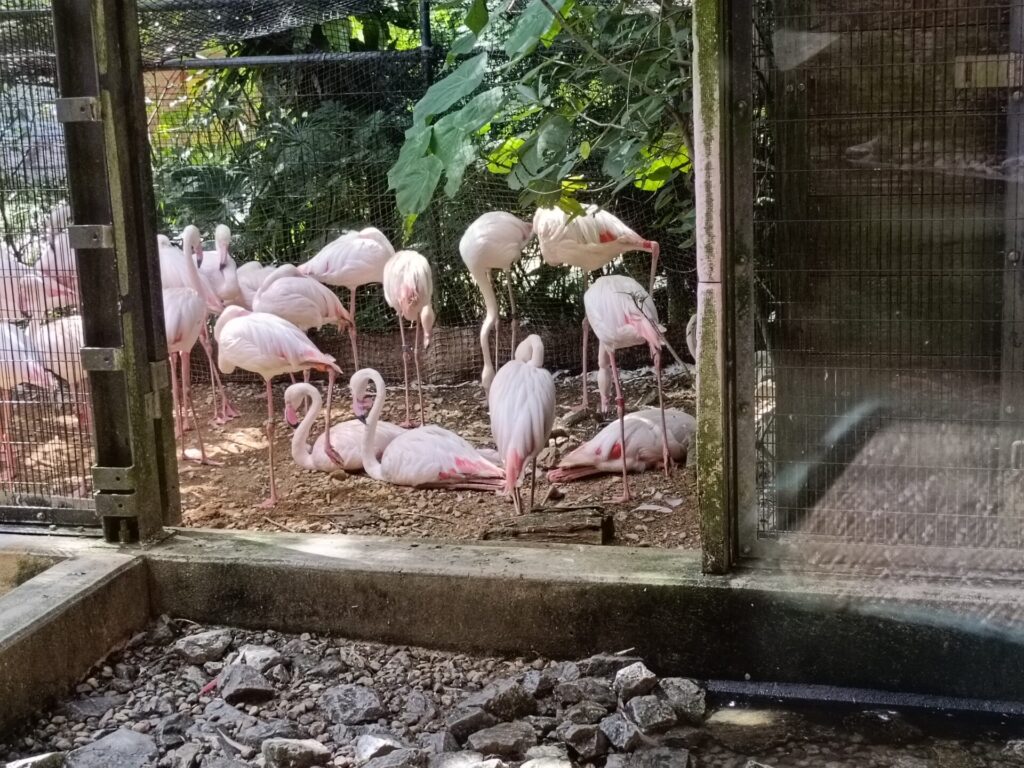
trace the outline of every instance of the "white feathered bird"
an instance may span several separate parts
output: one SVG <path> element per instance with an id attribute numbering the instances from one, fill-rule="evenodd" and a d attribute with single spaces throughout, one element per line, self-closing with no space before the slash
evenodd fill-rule
<path id="1" fill-rule="evenodd" d="M 409 389 L 408 354 L 405 338 L 404 322 L 409 320 L 414 326 L 413 350 L 420 412 L 420 424 L 426 423 L 423 405 L 419 358 L 419 342 L 421 326 L 423 339 L 422 346 L 425 351 L 430 342 L 435 316 L 431 305 L 433 289 L 432 271 L 426 258 L 414 250 L 404 250 L 397 253 L 385 265 L 383 277 L 383 289 L 386 302 L 398 313 L 405 381 L 406 425 L 411 424 L 411 413 Z"/>

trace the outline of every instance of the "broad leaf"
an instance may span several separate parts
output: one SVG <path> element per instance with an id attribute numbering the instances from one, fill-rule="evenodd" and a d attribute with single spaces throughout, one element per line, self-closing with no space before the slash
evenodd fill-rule
<path id="1" fill-rule="evenodd" d="M 456 124 L 460 126 L 465 133 L 473 133 L 491 121 L 501 107 L 504 99 L 503 88 L 498 86 L 477 95 L 452 116 Z"/>
<path id="2" fill-rule="evenodd" d="M 538 131 L 537 140 L 537 152 L 543 162 L 551 162 L 554 158 L 555 154 L 566 150 L 571 129 L 571 125 L 568 120 L 560 115 L 552 115 L 543 121 Z"/>
<path id="3" fill-rule="evenodd" d="M 519 18 L 517 23 L 505 43 L 506 54 L 511 58 L 516 58 L 529 53 L 535 48 L 540 40 L 553 25 L 559 22 L 541 0 L 532 0 Z M 547 4 L 555 10 L 559 12 L 566 0 L 547 0 Z"/>
<path id="4" fill-rule="evenodd" d="M 486 53 L 482 53 L 464 62 L 450 74 L 430 87 L 414 108 L 414 123 L 423 124 L 431 116 L 442 113 L 471 93 L 480 85 L 486 72 L 488 58 Z"/>
<path id="5" fill-rule="evenodd" d="M 465 24 L 474 34 L 479 35 L 481 31 L 487 24 L 489 19 L 489 15 L 486 0 L 473 0 L 473 3 L 465 19 Z"/>
<path id="6" fill-rule="evenodd" d="M 501 175 L 509 174 L 519 159 L 519 151 L 525 142 L 521 137 L 514 136 L 507 139 L 495 150 L 487 156 L 487 168 L 489 172 Z"/>
<path id="7" fill-rule="evenodd" d="M 472 32 L 467 32 L 456 38 L 449 50 L 446 62 L 451 63 L 459 56 L 465 55 L 471 52 L 475 46 L 477 41 L 477 35 Z"/>
<path id="8" fill-rule="evenodd" d="M 408 216 L 422 212 L 430 203 L 444 167 L 442 161 L 434 155 L 427 155 L 403 169 L 402 175 L 394 179 L 394 185 L 398 207 L 401 213 Z M 389 173 L 389 183 L 393 182 Z"/>
<path id="9" fill-rule="evenodd" d="M 428 151 L 432 135 L 432 128 L 423 126 L 414 126 L 406 131 L 406 139 L 401 149 L 397 160 L 388 173 L 389 189 L 397 190 L 402 182 L 404 174 L 419 162 Z"/>

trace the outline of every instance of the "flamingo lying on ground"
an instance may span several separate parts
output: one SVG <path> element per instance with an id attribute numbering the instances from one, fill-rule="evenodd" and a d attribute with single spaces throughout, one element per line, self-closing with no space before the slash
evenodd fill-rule
<path id="1" fill-rule="evenodd" d="M 532 224 L 545 262 L 555 266 L 566 265 L 580 267 L 583 271 L 585 288 L 591 272 L 601 268 L 626 252 L 639 250 L 651 253 L 651 263 L 649 292 L 653 294 L 659 254 L 659 243 L 643 238 L 612 214 L 593 205 L 586 205 L 586 214 L 572 218 L 559 208 L 537 208 Z M 588 320 L 585 316 L 582 322 L 582 385 L 583 389 L 582 408 L 588 408 L 587 379 Z"/>
<path id="2" fill-rule="evenodd" d="M 533 234 L 532 225 L 507 212 L 491 211 L 484 214 L 471 223 L 460 240 L 459 247 L 460 254 L 482 295 L 486 313 L 480 333 L 480 341 L 483 357 L 483 368 L 481 380 L 485 392 L 489 391 L 496 370 L 490 354 L 489 335 L 493 327 L 495 335 L 495 360 L 499 350 L 499 307 L 491 279 L 491 270 L 500 269 L 504 274 L 509 297 L 511 316 L 511 349 L 515 350 L 517 317 L 510 268 L 521 256 L 522 250 Z"/>
<path id="3" fill-rule="evenodd" d="M 359 368 L 356 328 L 356 291 L 359 286 L 383 282 L 384 267 L 396 253 L 391 243 L 381 231 L 373 227 L 368 227 L 358 231 L 348 231 L 324 247 L 311 259 L 299 267 L 301 272 L 327 285 L 346 287 L 350 293 L 349 314 L 353 322 L 349 330 L 354 366 Z"/>
<path id="4" fill-rule="evenodd" d="M 12 416 L 11 392 L 20 384 L 31 384 L 52 392 L 56 391 L 58 384 L 56 378 L 45 367 L 38 351 L 24 332 L 16 326 L 8 323 L 0 323 L 0 448 L 3 454 L 5 467 L 2 479 L 11 480 L 17 476 L 18 470 L 14 449 L 10 439 L 9 432 Z"/>
<path id="5" fill-rule="evenodd" d="M 215 249 L 211 251 L 202 251 L 201 261 L 198 266 L 200 275 L 224 304 L 240 304 L 242 300 L 235 261 L 230 255 L 231 229 L 222 223 L 215 228 Z"/>
<path id="6" fill-rule="evenodd" d="M 333 387 L 336 375 L 341 372 L 333 357 L 320 352 L 303 332 L 287 321 L 271 314 L 251 312 L 240 307 L 233 306 L 225 309 L 215 325 L 214 335 L 218 345 L 218 363 L 222 372 L 228 374 L 238 367 L 258 374 L 265 379 L 268 411 L 267 434 L 270 469 L 270 496 L 261 506 L 272 507 L 278 500 L 274 471 L 273 441 L 274 415 L 271 379 L 279 374 L 299 372 L 310 368 L 327 372 L 329 377 L 326 417 L 327 426 L 326 431 L 330 433 L 330 410 Z M 332 450 L 328 444 L 324 449 L 331 455 Z"/>
<path id="7" fill-rule="evenodd" d="M 663 447 L 667 439 L 670 459 L 680 464 L 684 464 L 696 430 L 695 418 L 681 410 L 671 409 L 664 411 L 666 431 L 662 430 L 662 412 L 658 409 L 647 409 L 625 415 L 624 422 L 625 443 L 623 443 L 621 426 L 614 422 L 607 425 L 593 438 L 563 457 L 557 468 L 547 473 L 550 482 L 569 482 L 599 474 L 620 472 L 624 464 L 628 472 L 641 472 L 661 466 L 664 461 Z"/>
<path id="8" fill-rule="evenodd" d="M 392 484 L 412 487 L 484 490 L 500 490 L 504 485 L 504 473 L 460 436 L 435 425 L 424 426 L 403 432 L 392 440 L 378 460 L 376 453 L 376 432 L 385 399 L 385 388 L 382 376 L 374 369 L 362 369 L 352 376 L 350 383 L 353 400 L 353 410 L 357 418 L 365 421 L 367 427 L 363 441 L 363 465 L 367 474 L 374 479 Z M 367 386 L 372 381 L 376 394 L 371 409 L 367 405 Z"/>
<path id="9" fill-rule="evenodd" d="M 367 427 L 363 422 L 355 419 L 345 421 L 331 426 L 330 441 L 340 460 L 336 462 L 326 452 L 326 433 L 319 436 L 313 445 L 309 446 L 309 436 L 313 423 L 322 409 L 322 400 L 319 392 L 312 384 L 297 383 L 289 386 L 285 392 L 285 402 L 294 412 L 308 400 L 309 405 L 305 416 L 293 435 L 291 445 L 292 457 L 296 464 L 304 469 L 325 472 L 334 471 L 340 467 L 349 472 L 363 472 L 363 440 Z M 379 458 L 390 442 L 405 431 L 395 425 L 384 421 L 378 422 L 374 445 L 375 455 Z"/>
<path id="10" fill-rule="evenodd" d="M 529 335 L 516 349 L 514 359 L 503 366 L 494 377 L 488 398 L 491 426 L 499 454 L 503 458 L 505 474 L 505 492 L 511 495 L 515 512 L 522 515 L 522 504 L 519 491 L 519 485 L 526 463 L 532 462 L 530 509 L 533 508 L 536 480 L 536 456 L 547 444 L 554 420 L 556 395 L 553 377 L 543 366 L 544 347 L 539 335 Z"/>
<path id="11" fill-rule="evenodd" d="M 599 278 L 587 291 L 584 297 L 586 316 L 600 342 L 598 382 L 602 411 L 607 410 L 608 383 L 608 366 L 610 365 L 616 393 L 616 403 L 622 443 L 626 442 L 624 425 L 625 407 L 615 356 L 617 350 L 646 343 L 650 350 L 654 365 L 660 410 L 664 414 L 664 401 L 661 376 L 661 348 L 663 344 L 663 329 L 658 323 L 657 312 L 653 300 L 638 282 L 628 276 L 614 275 Z M 663 426 L 663 465 L 667 476 L 670 470 L 670 459 L 667 430 Z M 625 459 L 623 457 L 623 501 L 630 499 Z"/>
<path id="12" fill-rule="evenodd" d="M 419 349 L 420 327 L 422 327 L 424 351 L 429 345 L 435 317 L 431 304 L 433 285 L 431 268 L 425 257 L 415 251 L 405 250 L 399 252 L 384 266 L 383 287 L 385 299 L 398 315 L 402 349 L 403 368 L 405 380 L 406 426 L 412 425 L 409 389 L 408 350 L 405 339 L 404 320 L 412 322 L 415 329 L 412 349 L 415 366 L 421 425 L 426 423 L 422 394 L 422 385 L 419 362 Z"/>

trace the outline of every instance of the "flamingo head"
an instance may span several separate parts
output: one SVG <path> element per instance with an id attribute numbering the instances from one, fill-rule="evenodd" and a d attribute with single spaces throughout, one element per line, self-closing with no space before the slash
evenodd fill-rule
<path id="1" fill-rule="evenodd" d="M 432 331 L 434 327 L 436 317 L 432 306 L 428 304 L 420 311 L 420 320 L 423 330 L 423 345 L 425 350 L 429 346 L 431 339 Z"/>
<path id="2" fill-rule="evenodd" d="M 229 249 L 232 237 L 230 228 L 226 225 L 221 224 L 216 227 L 215 234 L 215 240 L 216 248 L 219 258 L 219 266 L 222 270 L 226 266 L 229 255 Z"/>
<path id="3" fill-rule="evenodd" d="M 368 394 L 367 390 L 370 382 L 369 369 L 363 369 L 353 374 L 350 380 L 350 387 L 352 394 L 352 403 L 353 413 L 358 420 L 365 423 L 374 402 L 374 397 Z"/>
<path id="4" fill-rule="evenodd" d="M 191 255 L 196 261 L 197 264 L 201 263 L 203 256 L 202 239 L 197 227 L 193 225 L 187 225 L 182 233 L 182 249 L 187 255 Z"/>
<path id="5" fill-rule="evenodd" d="M 158 248 L 166 248 L 171 246 L 171 242 L 168 236 L 161 234 L 157 234 L 157 240 Z"/>

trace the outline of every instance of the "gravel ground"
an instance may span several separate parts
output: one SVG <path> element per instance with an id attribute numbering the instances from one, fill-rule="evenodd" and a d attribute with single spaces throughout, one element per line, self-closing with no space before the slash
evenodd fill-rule
<path id="1" fill-rule="evenodd" d="M 361 475 L 327 474 L 301 470 L 291 459 L 290 445 L 293 433 L 279 418 L 274 441 L 280 502 L 270 511 L 257 507 L 267 496 L 267 457 L 264 426 L 266 410 L 263 387 L 231 384 L 231 396 L 243 415 L 224 426 L 203 426 L 209 455 L 224 465 L 217 467 L 184 462 L 179 465 L 184 523 L 196 527 L 348 533 L 478 540 L 485 529 L 513 515 L 510 500 L 491 493 L 408 489 L 379 483 Z M 620 492 L 620 480 L 612 475 L 559 486 L 547 503 L 567 505 L 598 504 L 614 514 L 617 545 L 698 548 L 699 540 L 694 469 L 685 466 L 666 479 L 659 471 L 631 477 L 635 500 L 627 505 L 611 502 Z M 476 446 L 494 448 L 482 390 L 476 382 L 457 386 L 424 388 L 429 420 L 458 432 Z M 575 422 L 569 415 L 580 399 L 579 376 L 558 378 L 558 419 L 552 445 L 541 455 L 541 464 L 554 466 L 560 456 L 594 435 L 603 424 L 596 416 Z M 691 372 L 676 367 L 666 370 L 666 405 L 695 413 Z M 623 371 L 627 409 L 633 410 L 657 403 L 651 371 Z M 404 400 L 396 388 L 386 401 L 384 418 L 398 423 L 404 419 Z M 197 406 L 204 417 L 213 412 L 207 389 L 199 384 Z M 352 418 L 346 387 L 340 389 L 337 418 Z M 538 483 L 538 505 L 545 499 L 551 487 L 542 475 Z M 283 383 L 275 392 L 275 402 L 283 408 Z M 196 445 L 190 431 L 188 446 Z M 597 386 L 591 386 L 595 404 Z"/>
<path id="2" fill-rule="evenodd" d="M 58 752 L 36 766 L 206 768 L 339 766 L 365 768 L 561 768 L 589 765 L 606 768 L 804 768 L 979 768 L 1024 765 L 1024 741 L 1018 741 L 1021 726 L 996 723 L 967 726 L 948 716 L 916 717 L 883 711 L 801 711 L 716 706 L 694 680 L 660 678 L 627 653 L 598 656 L 576 662 L 554 662 L 540 658 L 489 658 L 320 637 L 205 627 L 164 618 L 97 665 L 78 687 L 74 698 L 38 716 L 18 733 L 0 734 L 0 761 Z"/>

